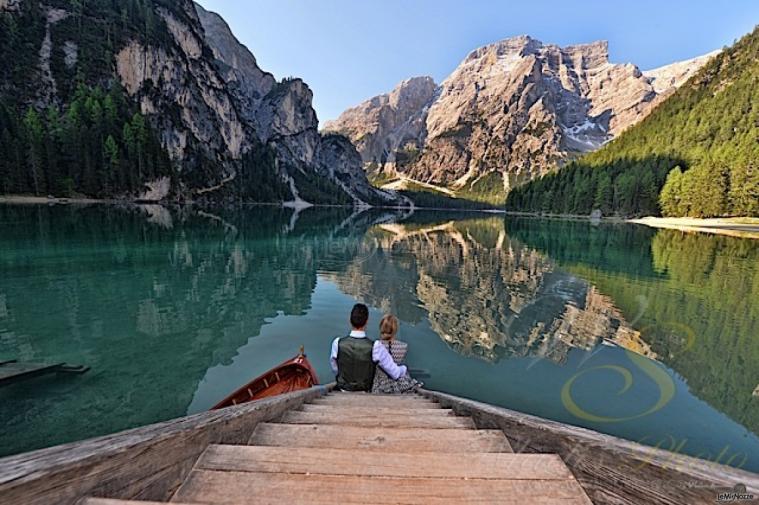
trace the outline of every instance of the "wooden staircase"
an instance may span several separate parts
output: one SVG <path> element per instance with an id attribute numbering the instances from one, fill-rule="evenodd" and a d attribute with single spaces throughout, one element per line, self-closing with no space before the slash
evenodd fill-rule
<path id="1" fill-rule="evenodd" d="M 559 456 L 548 454 L 514 454 L 508 440 L 500 430 L 477 429 L 471 417 L 458 417 L 437 403 L 417 395 L 383 396 L 360 393 L 332 393 L 285 414 L 277 423 L 259 423 L 247 445 L 210 445 L 197 461 L 192 471 L 173 496 L 172 503 L 219 505 L 312 504 L 453 504 L 476 503 L 583 505 L 592 503 Z M 82 501 L 82 505 L 144 505 L 150 502 L 89 498 Z"/>

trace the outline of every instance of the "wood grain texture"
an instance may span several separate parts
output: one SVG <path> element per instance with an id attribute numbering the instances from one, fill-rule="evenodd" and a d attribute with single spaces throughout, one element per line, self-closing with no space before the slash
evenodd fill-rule
<path id="1" fill-rule="evenodd" d="M 295 411 L 324 413 L 328 412 L 332 413 L 337 412 L 343 413 L 346 415 L 368 415 L 370 414 L 382 416 L 406 415 L 445 416 L 455 416 L 453 409 L 433 408 L 420 408 L 408 407 L 406 408 L 378 407 L 326 405 L 317 401 L 317 403 L 313 403 L 305 404 Z"/>
<path id="2" fill-rule="evenodd" d="M 422 453 L 418 454 L 383 452 L 381 456 L 369 451 L 358 450 L 299 448 L 294 458 L 292 448 L 256 446 L 222 445 L 210 445 L 199 459 L 195 469 L 267 473 L 288 473 L 388 477 L 530 480 L 574 480 L 573 476 L 557 455 L 498 453 Z"/>
<path id="3" fill-rule="evenodd" d="M 673 505 L 714 504 L 718 493 L 741 483 L 755 495 L 759 495 L 759 475 L 645 446 L 589 430 L 437 392 L 422 390 L 421 394 L 437 401 L 445 408 L 451 408 L 460 415 L 471 415 L 478 428 L 500 429 L 507 434 L 512 446 L 517 453 L 556 453 L 562 458 L 594 503 L 616 505 L 666 504 Z"/>
<path id="4" fill-rule="evenodd" d="M 312 412 L 292 411 L 285 414 L 280 422 L 292 424 L 312 424 L 375 427 L 404 428 L 417 428 L 440 429 L 451 428 L 474 429 L 474 423 L 471 418 L 465 417 L 418 414 L 406 414 L 402 413 L 390 415 L 367 413 L 360 414 L 351 412 L 344 412 L 339 409 L 335 409 L 331 412 Z M 427 409 L 433 411 L 436 409 Z"/>
<path id="5" fill-rule="evenodd" d="M 266 505 L 335 504 L 400 503 L 408 505 L 475 504 L 518 504 L 532 503 L 546 505 L 591 504 L 575 480 L 507 480 L 388 478 L 292 474 L 243 473 L 239 472 L 194 470 L 188 479 L 180 488 L 175 497 L 175 501 L 236 505 L 247 504 Z"/>
<path id="6" fill-rule="evenodd" d="M 117 499 L 95 498 L 85 498 L 78 502 L 77 505 L 165 505 L 167 502 L 143 501 L 121 500 Z M 175 504 L 178 505 L 191 505 L 189 504 Z"/>
<path id="7" fill-rule="evenodd" d="M 93 439 L 0 459 L 0 497 L 3 505 L 69 505 L 86 496 L 103 496 L 125 499 L 166 500 L 186 477 L 198 457 L 208 445 L 215 443 L 246 443 L 258 422 L 278 419 L 285 412 L 325 393 L 334 386 L 328 385 L 235 407 L 200 414 Z"/>
<path id="8" fill-rule="evenodd" d="M 441 408 L 439 404 L 417 396 L 409 396 L 372 395 L 365 393 L 334 393 L 313 403 L 317 405 L 341 406 L 387 408 L 422 408 L 437 409 Z"/>
<path id="9" fill-rule="evenodd" d="M 428 452 L 512 452 L 506 437 L 500 430 L 372 428 L 329 425 L 301 425 L 266 423 L 260 423 L 256 428 L 248 445 L 290 447 L 334 448 L 415 453 Z"/>

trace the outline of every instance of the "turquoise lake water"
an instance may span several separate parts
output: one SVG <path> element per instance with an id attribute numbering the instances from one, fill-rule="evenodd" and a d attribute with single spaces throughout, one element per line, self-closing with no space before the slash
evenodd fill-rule
<path id="1" fill-rule="evenodd" d="M 304 345 L 323 382 L 331 382 L 328 357 L 330 339 L 346 333 L 349 308 L 359 300 L 371 306 L 370 336 L 377 336 L 376 324 L 384 312 L 394 312 L 401 321 L 400 338 L 410 343 L 409 364 L 428 373 L 427 387 L 759 472 L 759 398 L 751 395 L 759 383 L 759 241 L 658 230 L 632 225 L 540 220 L 481 214 L 354 212 L 348 210 L 252 208 L 240 211 L 206 211 L 189 208 L 0 206 L 0 360 L 68 362 L 92 367 L 84 376 L 44 377 L 0 389 L 0 456 L 96 436 L 205 410 L 236 387 L 293 355 Z"/>

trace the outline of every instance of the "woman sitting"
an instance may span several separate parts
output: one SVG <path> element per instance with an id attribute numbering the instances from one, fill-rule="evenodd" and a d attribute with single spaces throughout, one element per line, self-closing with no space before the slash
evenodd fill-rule
<path id="1" fill-rule="evenodd" d="M 409 344 L 395 339 L 399 326 L 398 320 L 395 316 L 388 314 L 382 318 L 379 325 L 381 340 L 381 344 L 385 346 L 397 365 L 404 364 Z M 395 394 L 412 393 L 424 385 L 413 378 L 407 373 L 396 380 L 391 379 L 380 367 L 377 367 L 374 378 L 372 389 L 372 393 L 381 394 Z"/>

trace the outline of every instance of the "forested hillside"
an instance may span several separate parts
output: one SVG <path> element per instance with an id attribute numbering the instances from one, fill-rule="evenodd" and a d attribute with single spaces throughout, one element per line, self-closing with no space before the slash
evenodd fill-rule
<path id="1" fill-rule="evenodd" d="M 630 129 L 599 151 L 588 155 L 551 174 L 511 192 L 507 202 L 507 210 L 569 214 L 588 214 L 594 209 L 600 209 L 604 215 L 615 214 L 626 216 L 653 215 L 705 217 L 736 215 L 759 216 L 759 28 L 724 50 L 640 124 Z"/>
<path id="2" fill-rule="evenodd" d="M 0 0 L 0 193 L 42 196 L 225 202 L 296 202 L 335 204 L 409 205 L 408 201 L 393 192 L 377 190 L 369 185 L 358 154 L 350 142 L 334 135 L 320 135 L 309 86 L 298 78 L 278 80 L 258 67 L 254 55 L 240 43 L 222 17 L 204 10 L 189 0 Z"/>
<path id="3" fill-rule="evenodd" d="M 155 17 L 152 0 L 132 0 L 116 3 L 109 0 L 88 1 L 86 13 L 83 2 L 51 2 L 47 7 L 36 1 L 23 2 L 8 11 L 0 11 L 0 51 L 2 92 L 0 104 L 0 193 L 24 193 L 40 195 L 72 196 L 77 193 L 107 197 L 120 193 L 141 190 L 141 181 L 172 175 L 171 163 L 156 134 L 138 108 L 127 99 L 121 86 L 112 80 L 113 50 L 132 36 L 157 41 L 167 36 Z M 70 40 L 70 50 L 53 51 L 52 38 Z M 56 75 L 54 97 L 43 81 L 51 75 Z M 72 16 L 55 9 L 56 4 L 73 10 Z M 42 60 L 50 66 L 42 69 L 30 63 Z"/>
<path id="4" fill-rule="evenodd" d="M 0 176 L 0 193 L 73 196 L 78 192 L 106 197 L 125 192 L 141 191 L 140 181 L 172 175 L 171 162 L 145 118 L 127 105 L 120 87 L 115 85 L 106 93 L 100 88 L 92 89 L 81 84 L 71 103 L 62 110 L 53 105 L 39 112 L 33 107 L 23 108 L 0 105 Z"/>

